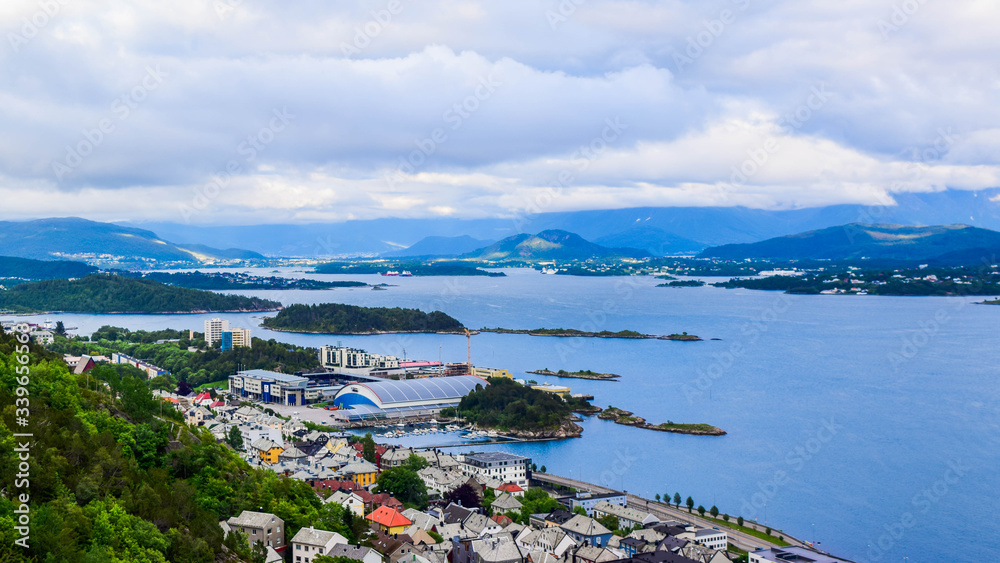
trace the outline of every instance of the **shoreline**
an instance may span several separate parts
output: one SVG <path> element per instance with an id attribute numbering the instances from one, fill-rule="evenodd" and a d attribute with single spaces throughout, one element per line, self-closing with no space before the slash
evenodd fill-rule
<path id="1" fill-rule="evenodd" d="M 632 412 L 612 407 L 609 407 L 596 416 L 600 419 L 611 421 L 617 424 L 662 432 L 702 436 L 725 436 L 727 432 L 715 426 L 704 424 L 677 424 L 669 421 L 658 425 L 647 423 L 645 418 L 634 416 Z"/>
<path id="2" fill-rule="evenodd" d="M 13 316 L 27 316 L 69 314 L 94 315 L 172 315 L 222 313 L 254 313 L 280 311 L 282 308 L 270 308 L 266 309 L 259 309 L 247 310 L 243 309 L 225 310 L 206 310 L 184 311 L 146 312 L 135 312 L 121 311 L 99 312 L 71 311 L 45 311 L 21 313 L 4 313 L 0 312 L 0 315 Z"/>
<path id="3" fill-rule="evenodd" d="M 586 380 L 609 381 L 616 381 L 622 375 L 603 373 L 586 374 L 565 372 L 561 373 L 545 370 L 534 370 L 525 372 L 525 373 L 563 378 L 582 379 Z"/>
<path id="4" fill-rule="evenodd" d="M 476 333 L 483 332 L 501 334 L 525 334 L 531 336 L 537 336 L 563 338 L 570 338 L 575 337 L 590 338 L 625 339 L 640 340 L 644 339 L 651 340 L 692 341 L 704 341 L 699 336 L 684 334 L 654 335 L 637 333 L 633 334 L 621 334 L 621 332 L 633 332 L 631 331 L 621 331 L 617 333 L 606 333 L 579 331 L 570 329 L 560 332 L 538 332 L 545 329 L 515 329 L 493 328 L 481 328 Z"/>
<path id="5" fill-rule="evenodd" d="M 449 331 L 415 330 L 374 331 L 356 332 L 337 332 L 315 331 L 269 327 L 260 323 L 260 327 L 271 331 L 280 332 L 304 334 L 350 335 L 351 336 L 366 336 L 396 334 L 424 334 L 465 335 L 464 331 Z M 471 331 L 471 334 L 478 334 L 478 331 Z"/>

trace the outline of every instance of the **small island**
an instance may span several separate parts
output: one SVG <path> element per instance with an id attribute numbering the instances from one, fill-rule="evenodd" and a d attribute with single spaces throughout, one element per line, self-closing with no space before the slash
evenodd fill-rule
<path id="1" fill-rule="evenodd" d="M 243 273 L 223 272 L 210 272 L 204 273 L 197 270 L 193 272 L 180 272 L 176 273 L 160 272 L 150 272 L 142 274 L 142 278 L 170 285 L 194 289 L 215 290 L 290 290 L 294 289 L 305 290 L 322 290 L 338 288 L 345 288 L 368 287 L 367 283 L 354 281 L 324 281 L 301 278 L 290 278 L 275 276 L 257 276 Z"/>
<path id="2" fill-rule="evenodd" d="M 565 399 L 559 395 L 524 386 L 508 378 L 489 378 L 489 385 L 475 390 L 461 400 L 458 406 L 446 408 L 441 411 L 441 417 L 458 419 L 470 423 L 477 429 L 494 430 L 507 436 L 535 440 L 550 440 L 580 437 L 584 429 L 574 422 L 574 411 L 586 415 L 600 410 L 584 400 L 575 398 Z"/>
<path id="3" fill-rule="evenodd" d="M 1000 299 L 996 299 L 992 300 L 988 300 L 981 302 L 980 303 L 980 304 L 991 305 L 1000 305 Z"/>
<path id="4" fill-rule="evenodd" d="M 677 280 L 659 284 L 655 287 L 701 287 L 706 285 L 704 281 L 698 280 Z"/>
<path id="5" fill-rule="evenodd" d="M 262 326 L 275 331 L 307 333 L 367 335 L 393 333 L 464 333 L 464 326 L 457 320 L 440 311 L 425 313 L 416 309 L 392 308 L 379 307 L 375 308 L 332 303 L 334 304 L 306 305 L 298 304 L 282 309 L 276 316 L 263 319 Z"/>
<path id="6" fill-rule="evenodd" d="M 573 329 L 549 329 L 543 328 L 529 329 L 482 328 L 477 332 L 485 332 L 503 334 L 526 334 L 532 336 L 571 337 L 605 338 L 628 339 L 651 339 L 681 341 L 701 341 L 701 338 L 684 332 L 680 334 L 660 335 L 645 334 L 631 330 L 590 332 Z"/>
<path id="7" fill-rule="evenodd" d="M 5 291 L 0 291 L 0 309 L 19 313 L 64 312 L 100 314 L 140 314 L 254 312 L 281 310 L 281 303 L 260 298 L 235 295 L 227 295 L 206 291 L 172 286 L 153 281 L 115 275 L 94 274 L 78 279 L 57 279 L 19 284 Z"/>
<path id="8" fill-rule="evenodd" d="M 596 380 L 614 381 L 622 376 L 617 374 L 601 373 L 594 372 L 590 370 L 584 370 L 572 372 L 568 372 L 564 370 L 552 371 L 546 368 L 541 370 L 528 371 L 527 373 L 550 376 L 554 377 Z"/>
<path id="9" fill-rule="evenodd" d="M 724 430 L 707 424 L 681 424 L 670 421 L 655 425 L 646 422 L 644 418 L 636 416 L 632 412 L 610 406 L 597 415 L 601 420 L 609 420 L 621 425 L 632 426 L 657 431 L 692 435 L 721 436 L 727 434 Z"/>
<path id="10" fill-rule="evenodd" d="M 471 276 L 506 277 L 506 273 L 487 271 L 474 264 L 450 262 L 390 261 L 345 262 L 341 261 L 318 264 L 313 273 L 326 274 L 379 274 L 397 276 L 404 274 L 408 276 Z"/>

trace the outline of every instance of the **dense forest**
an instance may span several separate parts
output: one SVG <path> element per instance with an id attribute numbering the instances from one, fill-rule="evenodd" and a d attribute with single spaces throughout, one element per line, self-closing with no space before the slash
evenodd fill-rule
<path id="1" fill-rule="evenodd" d="M 17 278 L 29 280 L 37 280 L 82 277 L 97 272 L 97 268 L 81 262 L 71 261 L 46 261 L 12 257 L 0 256 L 0 278 Z"/>
<path id="2" fill-rule="evenodd" d="M 0 309 L 22 312 L 44 312 L 51 311 L 93 313 L 136 313 L 261 311 L 279 309 L 282 304 L 259 298 L 220 294 L 204 291 L 170 286 L 152 281 L 112 275 L 90 275 L 77 280 L 58 279 L 19 284 L 5 291 L 0 291 Z"/>
<path id="3" fill-rule="evenodd" d="M 104 326 L 91 336 L 93 343 L 78 339 L 68 340 L 59 338 L 51 348 L 55 351 L 74 355 L 87 354 L 109 354 L 114 351 L 122 352 L 134 357 L 146 360 L 160 368 L 170 371 L 174 382 L 185 381 L 192 386 L 223 380 L 241 369 L 263 369 L 287 373 L 315 371 L 320 367 L 317 350 L 253 337 L 251 348 L 239 347 L 223 352 L 217 349 L 209 349 L 192 352 L 188 351 L 189 346 L 204 346 L 200 333 L 196 333 L 197 340 L 190 341 L 186 331 L 132 332 L 123 328 Z M 175 343 L 153 344 L 157 339 L 181 339 Z"/>
<path id="4" fill-rule="evenodd" d="M 330 274 L 378 274 L 390 271 L 408 271 L 415 276 L 478 276 L 501 277 L 506 275 L 502 272 L 493 272 L 482 269 L 473 264 L 458 262 L 431 262 L 413 261 L 391 262 L 378 261 L 380 262 L 332 262 L 318 265 L 315 269 L 315 273 Z"/>
<path id="5" fill-rule="evenodd" d="M 264 319 L 263 325 L 272 329 L 299 332 L 334 333 L 411 332 L 456 332 L 464 328 L 460 322 L 444 313 L 439 311 L 427 313 L 414 309 L 394 308 L 374 308 L 340 304 L 300 305 L 296 304 L 283 309 L 275 316 Z"/>
<path id="6" fill-rule="evenodd" d="M 570 419 L 572 406 L 557 395 L 527 387 L 506 378 L 491 378 L 487 387 L 477 389 L 462 399 L 458 407 L 444 409 L 441 413 L 443 417 L 457 416 L 482 427 L 494 428 L 513 431 L 533 431 L 550 430 L 558 428 Z"/>
<path id="7" fill-rule="evenodd" d="M 29 344 L 27 371 L 19 361 L 23 357 L 13 336 L 0 333 L 0 404 L 5 405 L 0 425 L 0 488 L 6 492 L 0 498 L 0 561 L 24 561 L 138 563 L 178 562 L 251 561 L 247 547 L 225 558 L 219 522 L 246 510 L 271 511 L 286 521 L 288 539 L 307 524 L 338 532 L 352 540 L 364 529 L 364 521 L 352 517 L 338 504 L 324 504 L 309 485 L 260 469 L 253 469 L 205 430 L 192 430 L 179 423 L 177 413 L 154 398 L 137 370 L 98 366 L 87 375 L 73 376 L 58 355 Z M 21 536 L 15 528 L 19 504 L 13 494 L 30 494 L 30 548 L 26 550 L 14 543 Z M 28 427 L 15 426 L 14 398 L 24 372 L 29 371 L 30 414 Z M 15 482 L 19 464 L 16 449 L 26 440 L 14 437 L 12 432 L 30 432 L 30 487 L 27 491 Z"/>
<path id="8" fill-rule="evenodd" d="M 204 273 L 199 271 L 174 273 L 162 272 L 148 272 L 141 274 L 141 278 L 170 285 L 194 289 L 213 290 L 241 289 L 264 290 L 277 290 L 294 289 L 313 290 L 358 287 L 367 287 L 367 283 L 354 281 L 326 281 L 298 278 L 252 276 L 227 272 L 215 273 Z"/>

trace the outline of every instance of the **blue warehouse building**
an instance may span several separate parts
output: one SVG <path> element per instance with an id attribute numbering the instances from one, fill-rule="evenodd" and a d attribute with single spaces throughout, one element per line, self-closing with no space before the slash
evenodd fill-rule
<path id="1" fill-rule="evenodd" d="M 405 380 L 389 380 L 347 384 L 333 397 L 333 403 L 338 407 L 335 416 L 349 422 L 371 419 L 397 418 L 438 414 L 443 408 L 457 406 L 461 399 L 479 387 L 484 387 L 489 384 L 484 379 L 474 376 L 452 376 Z"/>
<path id="2" fill-rule="evenodd" d="M 289 405 L 300 405 L 305 404 L 309 378 L 258 369 L 254 370 L 241 371 L 234 375 L 229 376 L 229 392 L 242 398 L 250 399 L 266 403 L 277 403 Z"/>

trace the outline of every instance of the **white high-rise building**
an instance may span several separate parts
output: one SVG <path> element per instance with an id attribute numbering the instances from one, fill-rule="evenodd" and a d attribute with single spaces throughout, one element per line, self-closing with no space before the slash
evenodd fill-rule
<path id="1" fill-rule="evenodd" d="M 210 346 L 215 342 L 220 341 L 222 333 L 230 330 L 228 321 L 217 318 L 213 319 L 207 320 L 204 323 L 205 342 Z"/>

